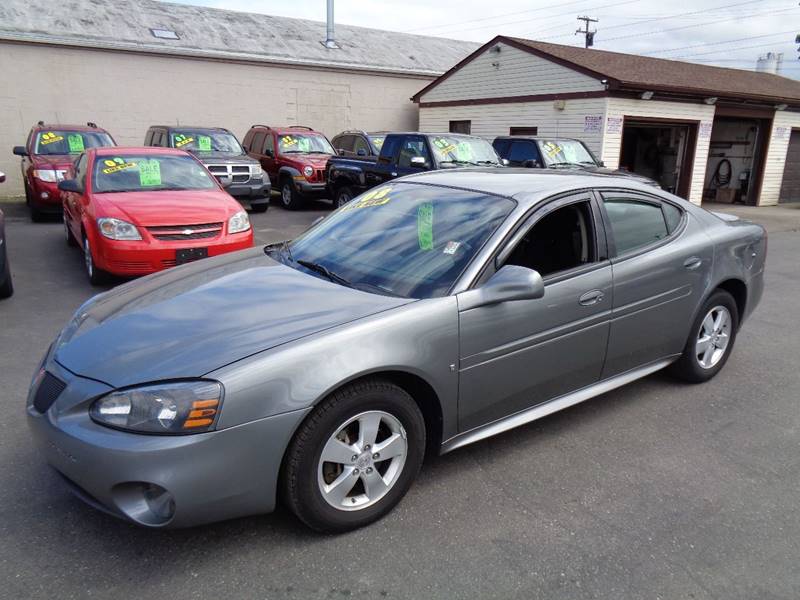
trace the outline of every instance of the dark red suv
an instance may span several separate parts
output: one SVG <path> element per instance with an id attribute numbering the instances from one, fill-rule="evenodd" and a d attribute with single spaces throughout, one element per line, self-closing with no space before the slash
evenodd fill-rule
<path id="1" fill-rule="evenodd" d="M 29 207 L 32 220 L 39 221 L 46 214 L 60 214 L 62 209 L 60 194 L 57 187 L 58 182 L 68 177 L 76 159 L 88 148 L 106 146 L 116 146 L 115 141 L 107 131 L 90 122 L 85 125 L 46 124 L 41 120 L 32 127 L 25 146 L 15 146 L 12 153 L 22 157 L 21 166 L 25 190 L 26 202 Z"/>
<path id="2" fill-rule="evenodd" d="M 321 133 L 305 126 L 273 127 L 262 125 L 253 125 L 245 136 L 243 146 L 245 150 L 250 156 L 259 160 L 263 169 L 269 176 L 273 189 L 280 190 L 282 207 L 292 210 L 302 207 L 306 199 L 326 197 L 326 168 L 328 160 L 335 152 L 327 138 Z"/>

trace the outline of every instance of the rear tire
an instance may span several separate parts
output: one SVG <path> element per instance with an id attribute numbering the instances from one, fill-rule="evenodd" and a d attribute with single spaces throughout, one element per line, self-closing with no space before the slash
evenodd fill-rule
<path id="1" fill-rule="evenodd" d="M 417 405 L 405 390 L 383 379 L 369 379 L 348 386 L 334 393 L 318 405 L 299 427 L 286 453 L 282 482 L 282 488 L 287 505 L 301 521 L 313 529 L 323 532 L 341 532 L 361 527 L 379 519 L 391 511 L 407 492 L 419 472 L 425 452 L 426 432 L 423 417 Z M 334 459 L 329 461 L 323 459 L 323 450 L 326 457 Z"/>
<path id="2" fill-rule="evenodd" d="M 281 202 L 283 207 L 288 210 L 299 210 L 304 205 L 304 200 L 298 191 L 297 191 L 293 182 L 290 178 L 284 177 L 281 183 Z"/>
<path id="3" fill-rule="evenodd" d="M 718 289 L 705 301 L 691 329 L 681 357 L 668 368 L 668 372 L 675 377 L 691 383 L 700 383 L 710 380 L 723 368 L 733 349 L 739 324 L 738 308 L 734 299 L 728 292 Z"/>

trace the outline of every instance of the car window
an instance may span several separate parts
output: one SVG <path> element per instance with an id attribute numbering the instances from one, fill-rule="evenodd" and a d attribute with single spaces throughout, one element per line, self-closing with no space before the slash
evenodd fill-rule
<path id="1" fill-rule="evenodd" d="M 76 163 L 75 170 L 75 178 L 80 184 L 81 188 L 85 188 L 86 169 L 88 160 L 86 155 L 84 152 L 79 158 Z"/>
<path id="2" fill-rule="evenodd" d="M 95 158 L 92 180 L 92 191 L 97 193 L 172 190 L 200 190 L 217 188 L 216 183 L 201 164 L 194 158 L 188 155 L 152 154 L 148 155 L 134 154 L 125 154 L 115 155 L 109 154 Z"/>
<path id="3" fill-rule="evenodd" d="M 500 156 L 504 158 L 508 158 L 508 148 L 511 141 L 507 139 L 501 139 L 499 138 L 494 140 L 492 145 Z"/>
<path id="4" fill-rule="evenodd" d="M 662 208 L 666 222 L 669 234 L 673 233 L 680 223 L 682 216 L 682 212 L 676 207 L 666 202 L 662 204 Z"/>
<path id="5" fill-rule="evenodd" d="M 353 137 L 349 135 L 342 135 L 335 138 L 332 142 L 332 144 L 337 151 L 342 150 L 346 152 L 352 152 L 353 148 Z"/>
<path id="6" fill-rule="evenodd" d="M 430 166 L 430 156 L 424 138 L 415 136 L 407 136 L 404 141 L 401 147 L 398 159 L 398 167 L 403 168 L 411 168 L 409 167 L 421 168 L 420 164 L 412 164 L 412 158 L 419 157 L 423 158 L 426 164 Z"/>
<path id="7" fill-rule="evenodd" d="M 542 277 L 591 263 L 596 261 L 596 243 L 591 208 L 588 201 L 581 201 L 559 208 L 537 220 L 516 246 L 504 263 L 522 266 L 538 271 Z"/>
<path id="8" fill-rule="evenodd" d="M 511 144 L 508 154 L 509 163 L 513 166 L 523 166 L 524 161 L 533 160 L 539 160 L 539 154 L 533 142 L 521 140 L 514 140 Z"/>
<path id="9" fill-rule="evenodd" d="M 224 131 L 206 130 L 185 130 L 172 130 L 170 134 L 171 138 L 171 146 L 177 148 L 199 154 L 214 152 L 235 155 L 242 155 L 244 152 L 236 137 L 229 132 Z"/>
<path id="10" fill-rule="evenodd" d="M 66 155 L 71 154 L 78 155 L 88 148 L 110 146 L 115 145 L 108 133 L 88 131 L 44 130 L 37 133 L 35 143 L 34 154 L 43 155 Z"/>
<path id="11" fill-rule="evenodd" d="M 486 164 L 495 165 L 500 164 L 498 156 L 492 145 L 480 138 L 469 136 L 453 134 L 449 135 L 435 135 L 430 137 L 433 154 L 438 165 L 448 167 L 462 167 L 466 165 L 479 165 Z"/>
<path id="12" fill-rule="evenodd" d="M 381 148 L 378 162 L 383 163 L 391 163 L 394 159 L 398 148 L 402 139 L 400 136 L 388 136 Z"/>
<path id="13" fill-rule="evenodd" d="M 660 204 L 641 201 L 625 198 L 605 197 L 604 201 L 615 242 L 617 254 L 623 254 L 632 250 L 654 243 L 667 237 L 669 233 L 664 213 Z"/>
<path id="14" fill-rule="evenodd" d="M 259 154 L 263 154 L 263 150 L 266 133 L 262 131 L 257 131 L 253 136 L 252 142 L 250 146 L 250 150 L 255 153 Z"/>
<path id="15" fill-rule="evenodd" d="M 374 154 L 379 154 L 383 146 L 385 139 L 385 135 L 369 135 L 368 138 L 374 150 Z"/>
<path id="16" fill-rule="evenodd" d="M 152 142 L 153 138 L 153 130 L 149 130 L 146 135 L 145 141 L 144 144 L 146 146 L 150 146 Z"/>
<path id="17" fill-rule="evenodd" d="M 446 294 L 483 245 L 516 206 L 514 200 L 472 191 L 405 183 L 393 183 L 375 188 L 357 197 L 293 241 L 289 247 L 290 253 L 281 254 L 288 265 L 299 267 L 296 262 L 302 260 L 320 264 L 348 281 L 357 289 L 412 298 L 430 298 Z"/>
<path id="18" fill-rule="evenodd" d="M 270 154 L 274 154 L 274 136 L 272 133 L 268 133 L 265 138 L 263 147 L 262 154 L 266 155 Z"/>
<path id="19" fill-rule="evenodd" d="M 553 139 L 540 141 L 542 155 L 544 162 L 547 166 L 552 166 L 578 164 L 596 165 L 596 162 L 584 145 L 580 141 L 564 139 Z"/>
<path id="20" fill-rule="evenodd" d="M 371 155 L 371 150 L 368 143 L 366 139 L 361 136 L 354 137 L 353 151 L 356 155 L 367 156 Z"/>
<path id="21" fill-rule="evenodd" d="M 303 153 L 319 153 L 332 155 L 336 153 L 333 148 L 326 138 L 318 134 L 309 134 L 292 132 L 279 135 L 278 140 L 278 150 L 280 154 Z"/>

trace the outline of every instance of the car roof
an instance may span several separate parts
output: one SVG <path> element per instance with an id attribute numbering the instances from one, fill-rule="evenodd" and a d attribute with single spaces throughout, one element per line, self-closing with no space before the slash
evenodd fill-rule
<path id="1" fill-rule="evenodd" d="M 548 169 L 504 168 L 488 168 L 446 169 L 435 170 L 404 177 L 397 182 L 409 182 L 463 189 L 483 193 L 511 197 L 528 207 L 556 194 L 593 188 L 621 188 L 664 196 L 663 192 L 656 190 L 651 186 L 623 176 L 606 175 L 580 171 Z"/>
<path id="2" fill-rule="evenodd" d="M 159 128 L 161 129 L 185 131 L 198 131 L 221 132 L 230 132 L 226 129 L 221 127 L 195 126 L 191 126 L 163 125 L 151 125 L 149 129 Z"/>
<path id="3" fill-rule="evenodd" d="M 97 147 L 86 150 L 92 152 L 99 156 L 117 155 L 129 153 L 146 154 L 154 154 L 191 155 L 187 152 L 183 150 L 175 148 L 156 147 L 150 146 L 108 146 L 104 147 Z"/>
<path id="4" fill-rule="evenodd" d="M 309 127 L 300 125 L 279 126 L 275 126 L 263 125 L 260 124 L 251 126 L 251 129 L 264 129 L 279 132 L 285 131 L 313 133 L 323 135 L 325 135 L 321 132 Z"/>
<path id="5" fill-rule="evenodd" d="M 494 138 L 495 140 L 500 139 L 507 140 L 505 139 L 514 140 L 518 139 L 529 140 L 559 141 L 564 140 L 569 141 L 573 141 L 583 143 L 582 141 L 576 138 L 572 138 L 561 136 L 542 136 L 538 135 L 534 136 L 520 135 L 515 135 L 513 136 L 498 136 Z"/>
<path id="6" fill-rule="evenodd" d="M 46 123 L 41 125 L 37 124 L 31 128 L 36 131 L 49 130 L 78 131 L 94 131 L 106 133 L 108 132 L 100 127 L 94 127 L 86 125 L 61 124 L 55 123 Z"/>

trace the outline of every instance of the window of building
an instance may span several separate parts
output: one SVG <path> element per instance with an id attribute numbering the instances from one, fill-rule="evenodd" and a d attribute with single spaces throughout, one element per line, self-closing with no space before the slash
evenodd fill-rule
<path id="1" fill-rule="evenodd" d="M 621 254 L 653 243 L 666 238 L 669 234 L 666 218 L 661 205 L 627 198 L 604 198 L 605 206 L 613 233 L 617 254 Z"/>
<path id="2" fill-rule="evenodd" d="M 538 127 L 510 127 L 509 131 L 509 135 L 516 136 L 534 136 L 538 135 Z"/>
<path id="3" fill-rule="evenodd" d="M 595 237 L 589 202 L 583 201 L 561 207 L 539 219 L 519 242 L 504 264 L 520 265 L 537 271 L 543 276 L 572 269 L 595 261 Z"/>
<path id="4" fill-rule="evenodd" d="M 471 120 L 457 120 L 453 121 L 449 121 L 449 132 L 452 133 L 471 134 Z"/>

